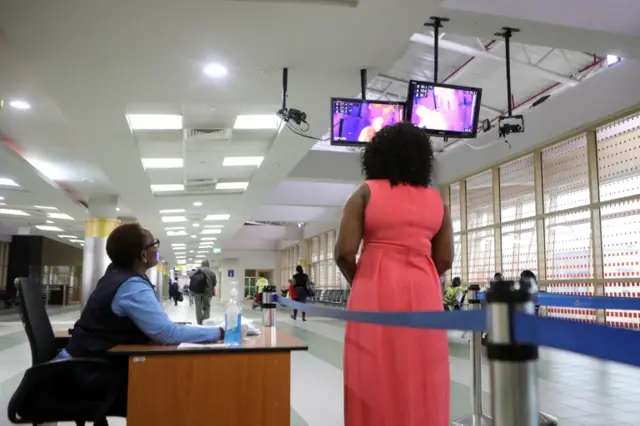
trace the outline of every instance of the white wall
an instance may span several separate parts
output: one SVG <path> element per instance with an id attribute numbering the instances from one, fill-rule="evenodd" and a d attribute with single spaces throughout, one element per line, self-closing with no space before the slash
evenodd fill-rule
<path id="1" fill-rule="evenodd" d="M 640 85 L 638 81 L 640 74 L 640 62 L 628 58 L 615 66 L 585 81 L 577 87 L 569 89 L 551 98 L 525 115 L 525 133 L 509 136 L 510 148 L 503 142 L 482 150 L 473 150 L 459 143 L 456 147 L 438 159 L 436 169 L 436 182 L 445 184 L 487 168 L 495 164 L 533 149 L 537 146 L 577 131 L 626 110 L 638 107 L 640 100 Z M 469 142 L 478 147 L 497 140 L 497 130 L 495 129 L 488 134 Z"/>
<path id="2" fill-rule="evenodd" d="M 244 271 L 247 269 L 258 269 L 273 270 L 274 274 L 274 284 L 278 287 L 281 285 L 280 280 L 280 252 L 276 250 L 257 250 L 235 251 L 223 251 L 223 256 L 214 260 L 213 267 L 218 269 L 221 275 L 220 286 L 219 290 L 221 295 L 221 300 L 224 302 L 228 300 L 232 282 L 236 282 L 241 295 L 244 295 Z M 229 270 L 234 270 L 234 277 L 229 277 Z"/>

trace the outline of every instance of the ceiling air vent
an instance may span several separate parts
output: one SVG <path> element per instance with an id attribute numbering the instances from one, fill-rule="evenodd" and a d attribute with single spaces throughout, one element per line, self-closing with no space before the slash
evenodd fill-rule
<path id="1" fill-rule="evenodd" d="M 231 129 L 218 128 L 220 129 L 184 129 L 184 137 L 185 141 L 195 140 L 204 141 L 225 141 L 230 139 L 231 135 Z"/>
<path id="2" fill-rule="evenodd" d="M 216 179 L 208 178 L 195 178 L 185 180 L 185 192 L 192 194 L 196 193 L 198 194 L 211 193 L 215 192 L 215 189 L 217 181 Z"/>

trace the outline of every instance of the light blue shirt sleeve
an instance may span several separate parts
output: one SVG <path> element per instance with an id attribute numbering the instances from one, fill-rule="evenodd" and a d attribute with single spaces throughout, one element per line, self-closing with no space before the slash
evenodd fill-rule
<path id="1" fill-rule="evenodd" d="M 183 343 L 197 343 L 214 342 L 220 340 L 220 330 L 216 327 L 206 327 L 182 325 L 175 324 L 162 309 L 151 286 L 141 278 L 134 276 L 121 285 L 113 299 L 111 307 L 114 313 L 121 317 L 128 317 L 155 343 L 171 345 Z"/>

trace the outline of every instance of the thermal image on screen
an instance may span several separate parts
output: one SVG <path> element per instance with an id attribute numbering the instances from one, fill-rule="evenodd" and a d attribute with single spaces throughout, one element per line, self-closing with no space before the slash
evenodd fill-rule
<path id="1" fill-rule="evenodd" d="M 416 126 L 430 130 L 449 132 L 456 132 L 467 133 L 476 131 L 475 112 L 478 92 L 474 90 L 468 90 L 459 88 L 445 87 L 417 83 L 414 87 L 412 102 L 412 107 L 410 121 Z"/>
<path id="2" fill-rule="evenodd" d="M 398 123 L 403 120 L 404 110 L 404 105 L 397 103 L 380 103 L 355 100 L 335 100 L 334 98 L 332 107 L 333 121 L 332 140 L 346 142 L 370 142 L 375 134 L 384 127 Z"/>

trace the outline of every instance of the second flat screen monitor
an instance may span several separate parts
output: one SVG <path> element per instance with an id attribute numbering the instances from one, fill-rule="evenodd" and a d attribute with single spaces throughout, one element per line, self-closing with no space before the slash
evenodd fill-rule
<path id="1" fill-rule="evenodd" d="M 384 127 L 401 122 L 404 116 L 404 103 L 398 102 L 374 101 L 368 101 L 356 99 L 338 98 L 332 98 L 331 145 L 354 146 L 363 145 L 371 141 L 376 132 Z"/>
<path id="2" fill-rule="evenodd" d="M 482 90 L 477 88 L 436 84 L 428 82 L 410 81 L 407 105 L 407 116 L 411 123 L 426 130 L 429 134 L 448 137 L 474 138 L 477 132 L 478 118 Z"/>

